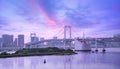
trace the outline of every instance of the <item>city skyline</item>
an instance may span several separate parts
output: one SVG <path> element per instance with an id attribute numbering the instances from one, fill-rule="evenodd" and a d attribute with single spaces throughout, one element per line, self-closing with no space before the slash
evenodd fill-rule
<path id="1" fill-rule="evenodd" d="M 3 34 L 12 34 L 16 37 L 19 34 L 24 34 L 25 36 L 25 41 L 30 41 L 30 33 L 37 33 L 37 36 L 40 37 L 50 38 L 54 37 L 55 34 L 66 25 L 68 25 L 72 26 L 72 29 L 79 33 L 79 36 L 82 36 L 84 32 L 86 36 L 89 37 L 109 37 L 119 33 L 120 29 L 119 24 L 120 26 L 120 13 L 119 15 L 120 9 L 120 1 L 118 0 L 89 0 L 91 1 L 85 0 L 74 0 L 74 3 L 73 0 L 32 0 L 0 0 L 0 36 Z"/>
<path id="2" fill-rule="evenodd" d="M 24 42 L 24 35 L 23 34 L 19 34 L 17 38 L 12 35 L 7 34 L 3 34 L 0 38 L 0 46 L 5 47 L 10 47 L 14 46 L 17 47 L 15 46 L 23 47 L 25 43 Z"/>

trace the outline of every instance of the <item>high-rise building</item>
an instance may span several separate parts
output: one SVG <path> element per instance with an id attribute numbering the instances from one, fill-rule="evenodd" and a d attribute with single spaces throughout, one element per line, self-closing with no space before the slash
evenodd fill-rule
<path id="1" fill-rule="evenodd" d="M 0 47 L 2 47 L 2 38 L 0 38 Z"/>
<path id="2" fill-rule="evenodd" d="M 18 46 L 23 47 L 24 47 L 24 35 L 20 34 L 22 35 L 18 35 Z"/>
<path id="3" fill-rule="evenodd" d="M 35 36 L 37 35 L 35 33 L 31 33 L 30 39 L 31 37 L 31 42 L 35 42 L 39 41 L 39 38 Z"/>
<path id="4" fill-rule="evenodd" d="M 18 39 L 16 37 L 13 43 L 15 45 L 13 46 L 18 46 Z"/>
<path id="5" fill-rule="evenodd" d="M 37 37 L 35 37 L 35 42 L 39 41 L 39 38 Z"/>
<path id="6" fill-rule="evenodd" d="M 3 36 L 2 34 L 2 43 L 3 47 L 9 46 L 7 47 L 12 46 L 13 46 L 13 35 L 4 34 Z"/>

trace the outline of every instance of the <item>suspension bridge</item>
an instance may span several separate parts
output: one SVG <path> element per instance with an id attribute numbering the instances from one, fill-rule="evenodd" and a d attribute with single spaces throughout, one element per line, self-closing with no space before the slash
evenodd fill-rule
<path id="1" fill-rule="evenodd" d="M 26 49 L 27 48 L 42 48 L 51 47 L 55 47 L 67 49 L 82 50 L 91 50 L 91 47 L 95 47 L 97 51 L 97 48 L 98 46 L 103 48 L 103 49 L 107 46 L 106 43 L 106 42 L 110 43 L 108 42 L 112 42 L 115 40 L 112 38 L 108 39 L 110 38 L 85 38 L 84 34 L 82 38 L 79 38 L 80 35 L 74 30 L 70 27 L 72 26 L 63 26 L 65 27 L 58 31 L 58 33 L 54 36 L 57 37 L 57 38 L 53 39 L 46 39 L 35 42 L 32 42 L 25 44 Z M 59 40 L 58 37 L 61 37 L 62 35 L 62 38 L 60 39 Z"/>
<path id="2" fill-rule="evenodd" d="M 67 49 L 74 49 L 75 47 L 75 38 L 80 35 L 77 34 L 77 32 L 73 31 L 71 27 L 72 26 L 64 26 L 64 28 L 63 28 L 59 31 L 58 32 L 55 36 L 55 37 L 59 37 L 62 36 L 62 38 L 60 39 L 48 39 L 42 40 L 35 42 L 31 42 L 26 44 L 26 48 L 42 48 L 51 47 L 55 47 Z M 79 41 L 81 41 L 82 43 L 83 39 L 83 38 L 80 39 L 79 37 Z M 91 40 L 87 39 L 87 41 L 85 38 L 84 40 L 89 42 Z M 77 35 L 74 35 L 75 34 Z"/>

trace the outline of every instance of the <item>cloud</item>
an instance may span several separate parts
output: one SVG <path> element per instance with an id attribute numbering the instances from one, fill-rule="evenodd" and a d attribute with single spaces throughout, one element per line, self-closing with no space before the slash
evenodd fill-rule
<path id="1" fill-rule="evenodd" d="M 52 20 L 52 16 L 51 18 L 45 9 L 47 8 L 45 8 L 40 4 L 38 0 L 33 1 L 35 0 L 31 0 L 31 2 L 29 2 L 29 4 L 34 11 L 38 13 L 38 15 L 42 15 L 43 16 L 45 20 L 43 20 L 48 22 L 45 22 L 47 26 L 49 26 L 56 27 L 57 25 L 55 20 L 53 18 Z M 34 4 L 34 5 L 33 6 L 33 4 Z"/>
<path id="2" fill-rule="evenodd" d="M 95 36 L 96 34 L 102 36 L 107 36 L 104 34 L 106 34 L 110 36 L 114 35 L 111 33 L 119 33 L 120 29 L 119 27 L 120 23 L 119 24 L 120 20 L 119 7 L 120 1 L 118 0 L 99 0 L 101 1 L 92 0 L 88 1 L 84 0 L 46 0 L 19 0 L 21 1 L 15 0 L 1 0 L 0 3 L 0 32 L 5 33 L 10 33 L 14 34 L 21 33 L 25 34 L 29 39 L 29 34 L 32 32 L 38 33 L 38 36 L 43 37 L 49 38 L 54 36 L 58 31 L 66 25 L 71 25 L 76 32 L 78 32 L 81 36 L 83 32 L 88 36 Z M 4 9 L 3 7 L 4 5 Z M 117 10 L 116 8 L 117 6 Z"/>

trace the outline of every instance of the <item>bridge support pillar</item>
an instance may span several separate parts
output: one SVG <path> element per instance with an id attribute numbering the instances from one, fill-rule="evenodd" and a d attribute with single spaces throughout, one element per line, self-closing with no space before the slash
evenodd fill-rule
<path id="1" fill-rule="evenodd" d="M 71 34 L 71 26 L 65 26 L 64 29 L 64 49 L 66 49 L 66 38 L 68 38 L 70 39 L 70 44 L 69 48 L 71 49 L 71 37 L 72 39 Z M 68 32 L 69 34 L 67 34 Z M 68 35 L 68 37 L 66 36 Z"/>

